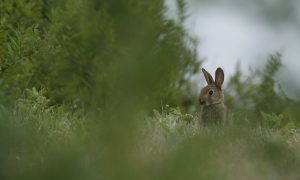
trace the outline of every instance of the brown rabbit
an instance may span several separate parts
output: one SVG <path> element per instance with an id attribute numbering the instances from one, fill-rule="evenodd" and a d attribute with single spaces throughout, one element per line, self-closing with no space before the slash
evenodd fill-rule
<path id="1" fill-rule="evenodd" d="M 224 104 L 224 95 L 222 91 L 222 85 L 224 81 L 224 72 L 222 68 L 217 68 L 216 72 L 215 73 L 215 81 L 214 81 L 212 76 L 204 69 L 202 69 L 202 71 L 208 84 L 207 86 L 202 89 L 200 95 L 199 99 L 199 103 L 203 106 L 200 119 L 201 121 L 204 125 L 209 124 L 218 124 L 222 125 L 225 123 L 226 119 L 226 112 L 227 110 L 225 105 Z"/>

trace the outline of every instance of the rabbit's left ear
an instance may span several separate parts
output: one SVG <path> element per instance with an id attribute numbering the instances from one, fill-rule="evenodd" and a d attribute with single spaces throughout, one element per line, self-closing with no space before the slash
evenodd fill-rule
<path id="1" fill-rule="evenodd" d="M 215 82 L 216 86 L 220 88 L 220 90 L 224 81 L 224 72 L 222 68 L 217 68 L 216 72 L 215 73 Z"/>
<path id="2" fill-rule="evenodd" d="M 213 77 L 209 74 L 211 73 L 207 72 L 203 67 L 202 70 L 202 71 L 208 84 L 209 85 L 214 84 L 214 82 Z"/>

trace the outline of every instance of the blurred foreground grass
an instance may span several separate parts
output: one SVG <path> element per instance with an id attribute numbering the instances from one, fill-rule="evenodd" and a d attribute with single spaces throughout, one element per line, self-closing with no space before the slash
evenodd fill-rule
<path id="1" fill-rule="evenodd" d="M 199 127 L 197 116 L 181 113 L 178 108 L 165 107 L 161 113 L 155 110 L 153 115 L 139 119 L 136 129 L 128 128 L 127 135 L 115 131 L 117 125 L 103 127 L 95 121 L 96 117 L 85 117 L 82 112 L 77 112 L 71 115 L 67 114 L 58 107 L 43 107 L 43 103 L 47 99 L 37 92 L 30 103 L 22 101 L 16 106 L 20 107 L 13 112 L 1 110 L 1 129 L 0 134 L 1 150 L 0 155 L 1 179 L 299 179 L 300 153 L 300 130 L 293 126 L 282 128 L 273 128 L 267 125 L 252 126 L 248 124 L 232 123 L 224 127 Z M 272 119 L 277 118 L 265 113 L 260 121 L 268 123 Z M 28 103 L 27 108 L 23 109 L 24 103 Z M 110 127 L 106 132 L 101 130 Z"/>

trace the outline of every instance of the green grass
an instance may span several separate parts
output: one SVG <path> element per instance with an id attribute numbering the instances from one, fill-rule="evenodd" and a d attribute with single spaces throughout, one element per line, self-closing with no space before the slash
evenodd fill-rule
<path id="1" fill-rule="evenodd" d="M 298 168 L 300 164 L 300 130 L 294 126 L 280 127 L 269 122 L 278 121 L 285 117 L 272 114 L 263 114 L 261 121 L 267 121 L 265 123 L 253 126 L 246 121 L 233 119 L 231 124 L 223 127 L 214 126 L 208 127 L 201 127 L 198 123 L 199 119 L 197 115 L 183 114 L 180 109 L 165 106 L 159 111 L 155 110 L 149 115 L 144 114 L 137 117 L 136 126 L 123 126 L 129 129 L 124 129 L 116 124 L 98 122 L 99 115 L 87 116 L 85 112 L 80 109 L 72 113 L 68 108 L 47 105 L 48 101 L 42 92 L 44 91 L 28 90 L 28 99 L 21 99 L 17 101 L 17 108 L 12 112 L 2 107 L 1 130 L 0 139 L 2 143 L 1 153 L 1 179 L 148 179 L 275 179 L 299 179 Z"/>

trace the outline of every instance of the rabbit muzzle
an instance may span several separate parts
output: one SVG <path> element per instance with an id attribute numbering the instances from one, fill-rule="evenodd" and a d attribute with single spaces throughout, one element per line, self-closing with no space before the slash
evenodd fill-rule
<path id="1" fill-rule="evenodd" d="M 201 98 L 198 99 L 200 105 L 205 105 L 206 104 L 205 100 L 204 100 Z"/>

